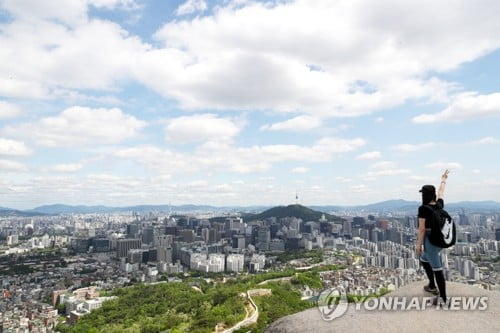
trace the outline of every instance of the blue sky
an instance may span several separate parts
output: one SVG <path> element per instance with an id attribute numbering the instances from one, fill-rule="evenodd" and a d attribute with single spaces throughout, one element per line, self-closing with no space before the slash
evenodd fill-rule
<path id="1" fill-rule="evenodd" d="M 26 208 L 52 203 L 121 205 L 152 204 L 272 205 L 294 203 L 296 191 L 302 204 L 362 204 L 391 199 L 418 200 L 418 188 L 425 183 L 437 184 L 444 169 L 451 169 L 446 200 L 500 200 L 499 154 L 500 86 L 500 21 L 496 18 L 500 5 L 497 1 L 315 1 L 248 1 L 244 0 L 202 1 L 75 0 L 71 1 L 0 0 L 0 207 Z"/>

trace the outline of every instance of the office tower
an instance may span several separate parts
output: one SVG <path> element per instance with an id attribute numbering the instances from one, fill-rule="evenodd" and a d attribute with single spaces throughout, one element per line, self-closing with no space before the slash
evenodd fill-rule
<path id="1" fill-rule="evenodd" d="M 194 241 L 194 231 L 190 229 L 182 229 L 184 230 L 180 230 L 179 233 L 182 238 L 184 242 L 191 243 Z"/>
<path id="2" fill-rule="evenodd" d="M 352 222 L 347 220 L 343 222 L 343 231 L 344 237 L 348 238 L 352 238 Z"/>
<path id="3" fill-rule="evenodd" d="M 245 242 L 245 236 L 243 235 L 234 235 L 232 238 L 232 248 L 237 249 L 244 249 L 246 245 Z"/>
<path id="4" fill-rule="evenodd" d="M 135 239 L 136 238 L 140 235 L 139 234 L 140 227 L 138 223 L 127 224 L 127 238 Z"/>
<path id="5" fill-rule="evenodd" d="M 353 217 L 352 226 L 355 227 L 362 227 L 365 223 L 366 222 L 364 217 Z"/>
<path id="6" fill-rule="evenodd" d="M 142 234 L 142 242 L 145 244 L 152 245 L 154 240 L 154 231 L 153 227 L 147 227 L 143 229 Z"/>
<path id="7" fill-rule="evenodd" d="M 167 247 L 171 247 L 173 243 L 174 239 L 174 236 L 170 235 L 160 235 L 154 237 L 154 246 L 161 247 L 159 246 Z"/>
<path id="8" fill-rule="evenodd" d="M 173 261 L 173 251 L 171 247 L 170 247 L 161 246 L 157 248 L 157 260 L 161 262 L 170 263 L 174 262 Z"/>
<path id="9" fill-rule="evenodd" d="M 117 250 L 117 257 L 120 258 L 126 258 L 129 250 L 134 249 L 141 249 L 142 245 L 141 239 L 118 239 L 117 242 L 116 246 Z"/>
<path id="10" fill-rule="evenodd" d="M 260 251 L 265 251 L 269 250 L 269 245 L 271 238 L 270 234 L 270 230 L 268 226 L 260 226 L 258 230 L 258 242 L 257 246 Z"/>

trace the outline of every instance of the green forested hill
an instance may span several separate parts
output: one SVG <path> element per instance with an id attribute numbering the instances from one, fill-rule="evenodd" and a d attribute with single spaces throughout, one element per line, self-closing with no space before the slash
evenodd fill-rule
<path id="1" fill-rule="evenodd" d="M 291 217 L 301 218 L 304 222 L 313 221 L 317 221 L 324 215 L 328 221 L 338 222 L 343 220 L 340 217 L 313 210 L 307 207 L 297 204 L 292 205 L 284 206 L 278 206 L 267 210 L 259 214 L 247 214 L 242 217 L 247 221 L 256 220 L 260 220 L 272 217 L 280 218 Z"/>
<path id="2" fill-rule="evenodd" d="M 108 333 L 139 332 L 161 332 L 169 329 L 173 332 L 212 332 L 217 323 L 226 323 L 229 327 L 244 318 L 245 312 L 245 298 L 238 296 L 240 288 L 228 286 L 211 287 L 202 292 L 193 288 L 187 283 L 163 283 L 152 285 L 140 285 L 116 290 L 113 294 L 119 298 L 104 303 L 102 307 L 93 311 L 88 315 L 84 316 L 79 323 L 74 326 L 58 325 L 59 332 L 80 333 L 104 332 Z"/>
<path id="3" fill-rule="evenodd" d="M 264 273 L 246 276 L 230 280 L 225 283 L 208 284 L 203 279 L 196 279 L 196 284 L 200 287 L 201 291 L 192 287 L 190 282 L 161 283 L 152 285 L 145 285 L 141 284 L 116 290 L 111 293 L 119 298 L 104 303 L 102 307 L 85 316 L 75 325 L 58 324 L 56 328 L 58 332 L 67 333 L 176 333 L 203 333 L 213 332 L 217 323 L 224 323 L 226 328 L 231 326 L 243 319 L 246 313 L 245 309 L 246 299 L 240 295 L 249 289 L 262 288 L 258 283 L 266 280 L 295 275 L 294 269 L 288 269 L 284 271 Z M 305 273 L 297 274 L 293 281 L 277 282 L 271 282 L 263 286 L 272 290 L 273 295 L 254 297 L 254 301 L 259 305 L 259 321 L 250 327 L 242 328 L 239 332 L 261 333 L 267 325 L 281 317 L 312 307 L 314 303 L 301 300 L 301 295 L 298 290 L 303 284 L 316 285 L 319 281 L 319 273 L 307 272 L 315 276 L 300 276 Z"/>

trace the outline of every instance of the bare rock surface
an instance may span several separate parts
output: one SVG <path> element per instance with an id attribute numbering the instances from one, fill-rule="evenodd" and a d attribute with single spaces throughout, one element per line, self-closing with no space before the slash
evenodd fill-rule
<path id="1" fill-rule="evenodd" d="M 363 304 L 356 309 L 356 305 L 351 303 L 344 315 L 329 321 L 323 319 L 320 311 L 316 308 L 309 309 L 280 319 L 273 323 L 266 329 L 265 333 L 288 333 L 311 332 L 315 333 L 346 332 L 399 332 L 465 332 L 469 333 L 490 332 L 500 332 L 500 292 L 485 290 L 466 284 L 447 282 L 448 297 L 455 298 L 455 304 L 448 310 L 429 305 L 422 309 L 401 310 L 401 306 L 396 310 L 367 310 Z M 424 282 L 415 282 L 383 296 L 383 298 L 396 297 L 400 300 L 405 296 L 409 305 L 412 297 L 418 297 L 418 303 L 421 307 L 425 299 L 433 296 L 423 290 Z M 486 302 L 486 309 L 479 310 L 481 302 L 475 310 L 467 310 L 463 309 L 464 296 L 483 297 L 483 306 Z M 372 307 L 376 303 L 372 302 L 367 304 Z"/>

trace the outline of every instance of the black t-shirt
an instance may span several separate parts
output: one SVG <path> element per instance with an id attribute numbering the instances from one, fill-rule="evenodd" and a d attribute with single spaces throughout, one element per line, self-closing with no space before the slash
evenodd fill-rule
<path id="1" fill-rule="evenodd" d="M 426 205 L 421 205 L 418 210 L 418 218 L 424 218 L 425 220 L 425 226 L 426 230 L 431 228 L 430 222 L 431 224 L 433 211 L 428 207 L 432 207 L 435 210 L 444 208 L 444 203 L 443 199 L 438 199 L 435 205 L 430 205 L 432 204 Z"/>

